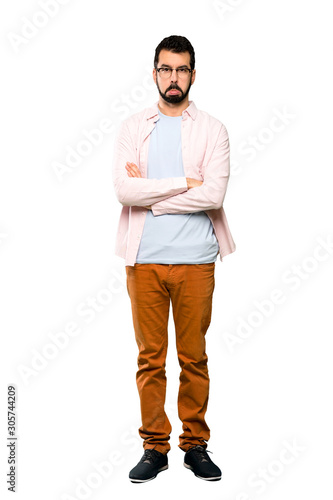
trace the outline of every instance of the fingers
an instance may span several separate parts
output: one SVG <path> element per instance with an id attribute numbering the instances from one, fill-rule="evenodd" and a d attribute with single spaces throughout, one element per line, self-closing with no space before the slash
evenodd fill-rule
<path id="1" fill-rule="evenodd" d="M 130 177 L 135 177 L 134 173 L 131 168 L 126 165 L 125 167 L 127 171 L 127 175 Z"/>
<path id="2" fill-rule="evenodd" d="M 134 163 L 128 162 L 127 162 L 125 166 L 128 176 L 133 177 L 141 177 L 141 173 L 139 169 Z"/>
<path id="3" fill-rule="evenodd" d="M 186 178 L 187 184 L 188 189 L 201 186 L 203 183 L 203 181 L 200 181 L 196 179 L 192 178 Z"/>

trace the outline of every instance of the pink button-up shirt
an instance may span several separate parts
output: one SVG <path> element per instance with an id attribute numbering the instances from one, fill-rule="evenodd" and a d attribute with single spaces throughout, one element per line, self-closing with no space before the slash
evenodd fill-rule
<path id="1" fill-rule="evenodd" d="M 220 121 L 196 107 L 193 101 L 189 101 L 189 105 L 182 113 L 181 132 L 183 165 L 185 176 L 159 179 L 147 179 L 148 152 L 150 135 L 159 119 L 157 102 L 152 106 L 134 114 L 122 122 L 115 141 L 113 163 L 113 182 L 117 198 L 122 205 L 116 240 L 115 254 L 125 259 L 125 265 L 134 266 L 148 209 L 143 206 L 151 206 L 154 216 L 165 214 L 181 214 L 204 211 L 211 220 L 219 246 L 220 261 L 225 256 L 235 251 L 236 247 L 230 232 L 223 205 L 230 173 L 230 151 L 228 134 L 226 128 Z M 125 167 L 126 162 L 135 162 L 141 173 L 141 178 L 128 177 Z M 203 181 L 202 185 L 188 190 L 186 177 Z"/>

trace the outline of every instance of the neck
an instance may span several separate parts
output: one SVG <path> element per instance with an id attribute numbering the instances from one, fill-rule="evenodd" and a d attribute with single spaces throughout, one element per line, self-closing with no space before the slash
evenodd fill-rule
<path id="1" fill-rule="evenodd" d="M 160 96 L 158 104 L 158 107 L 162 113 L 168 116 L 181 116 L 183 111 L 189 106 L 189 100 L 188 96 L 180 103 L 169 103 L 167 102 Z"/>

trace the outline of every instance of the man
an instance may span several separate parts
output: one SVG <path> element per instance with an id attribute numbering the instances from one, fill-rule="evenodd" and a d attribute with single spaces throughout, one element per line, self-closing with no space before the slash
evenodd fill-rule
<path id="1" fill-rule="evenodd" d="M 153 479 L 159 472 L 168 468 L 168 457 L 171 426 L 164 409 L 166 389 L 165 362 L 167 353 L 169 308 L 171 299 L 175 328 L 178 359 L 181 369 L 178 399 L 178 413 L 182 423 L 179 447 L 185 452 L 184 465 L 203 480 L 221 480 L 221 471 L 212 461 L 206 451 L 210 430 L 205 420 L 209 390 L 209 379 L 205 346 L 205 335 L 210 323 L 211 317 L 215 262 L 219 253 L 221 258 L 235 250 L 235 245 L 229 229 L 223 206 L 230 171 L 228 134 L 224 125 L 206 112 L 198 110 L 188 96 L 190 88 L 195 80 L 195 55 L 191 43 L 183 36 L 171 36 L 162 40 L 155 50 L 153 77 L 159 93 L 159 102 L 133 115 L 122 122 L 115 144 L 113 167 L 114 188 L 119 202 L 123 205 L 117 233 L 116 254 L 125 259 L 128 293 L 130 298 L 135 336 L 139 351 L 136 381 L 140 398 L 142 425 L 138 431 L 143 440 L 144 454 L 140 461 L 130 472 L 129 477 L 132 482 L 143 482 Z"/>

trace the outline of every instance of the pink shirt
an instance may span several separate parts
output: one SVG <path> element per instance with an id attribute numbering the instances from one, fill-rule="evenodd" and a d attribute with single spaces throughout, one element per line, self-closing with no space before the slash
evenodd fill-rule
<path id="1" fill-rule="evenodd" d="M 220 250 L 220 261 L 225 256 L 235 251 L 236 247 L 230 232 L 223 205 L 230 173 L 230 151 L 228 134 L 225 126 L 218 120 L 202 110 L 197 109 L 193 101 L 189 101 L 189 105 L 182 113 L 183 117 L 181 127 L 183 165 L 185 176 L 159 179 L 147 179 L 148 152 L 150 135 L 158 118 L 158 109 L 157 102 L 152 106 L 134 114 L 122 122 L 115 141 L 113 163 L 113 183 L 118 200 L 123 205 L 119 221 L 116 240 L 115 254 L 125 259 L 125 265 L 134 266 L 148 209 L 143 207 L 151 205 L 153 215 L 170 214 L 182 214 L 201 211 L 205 211 L 212 223 Z M 129 177 L 125 168 L 126 162 L 134 162 L 140 170 L 142 178 Z M 197 179 L 204 182 L 201 186 L 189 189 L 187 187 L 186 177 Z"/>

